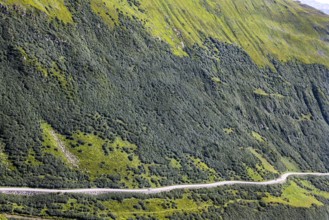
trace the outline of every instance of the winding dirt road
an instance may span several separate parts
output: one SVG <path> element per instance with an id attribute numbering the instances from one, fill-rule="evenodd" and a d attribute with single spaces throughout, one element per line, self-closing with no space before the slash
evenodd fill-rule
<path id="1" fill-rule="evenodd" d="M 329 173 L 306 173 L 290 172 L 288 173 L 282 174 L 279 178 L 272 180 L 265 181 L 261 182 L 243 181 L 222 181 L 213 183 L 205 184 L 197 184 L 175 185 L 169 186 L 156 188 L 140 189 L 123 189 L 101 188 L 96 188 L 74 189 L 49 189 L 31 188 L 9 187 L 0 187 L 0 193 L 13 194 L 38 194 L 61 193 L 89 194 L 119 193 L 147 194 L 153 194 L 172 191 L 172 190 L 183 189 L 198 189 L 213 188 L 226 185 L 270 185 L 281 184 L 286 182 L 287 178 L 291 176 L 329 176 Z"/>

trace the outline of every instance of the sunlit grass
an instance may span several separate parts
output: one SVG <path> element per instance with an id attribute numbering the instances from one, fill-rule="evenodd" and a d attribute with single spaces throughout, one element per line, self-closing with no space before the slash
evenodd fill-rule
<path id="1" fill-rule="evenodd" d="M 282 195 L 279 197 L 268 195 L 267 197 L 263 198 L 263 201 L 267 203 L 278 203 L 296 207 L 310 208 L 313 205 L 322 206 L 323 204 L 314 197 L 308 190 L 304 189 L 299 186 L 294 182 L 290 182 L 290 183 L 283 191 Z"/>
<path id="2" fill-rule="evenodd" d="M 64 0 L 50 0 L 52 1 L 46 0 L 0 0 L 0 3 L 7 5 L 18 5 L 26 7 L 32 7 L 37 9 L 45 13 L 52 18 L 56 17 L 57 18 L 61 20 L 65 23 L 69 23 L 73 22 L 71 13 L 65 5 Z"/>
<path id="3" fill-rule="evenodd" d="M 260 154 L 254 149 L 252 148 L 248 148 L 248 149 L 254 156 L 260 160 L 263 167 L 268 171 L 274 173 L 278 173 L 278 171 L 267 161 L 265 157 L 264 157 Z"/>
<path id="4" fill-rule="evenodd" d="M 97 15 L 99 15 L 111 26 L 118 23 L 118 11 L 121 11 L 125 15 L 136 18 L 142 22 L 150 34 L 168 43 L 171 47 L 174 53 L 178 55 L 186 55 L 184 51 L 184 45 L 202 44 L 206 37 L 211 37 L 216 38 L 220 41 L 239 45 L 249 54 L 258 65 L 271 65 L 268 56 L 268 54 L 284 62 L 297 58 L 305 63 L 320 63 L 328 66 L 329 45 L 320 39 L 326 35 L 314 29 L 314 24 L 325 29 L 325 25 L 329 22 L 329 18 L 319 14 L 313 14 L 296 2 L 283 0 L 271 1 L 244 1 L 240 0 L 234 1 L 229 0 L 217 1 L 212 0 L 200 1 L 154 0 L 140 1 L 140 5 L 129 5 L 127 1 L 112 0 L 91 0 L 91 6 Z"/>

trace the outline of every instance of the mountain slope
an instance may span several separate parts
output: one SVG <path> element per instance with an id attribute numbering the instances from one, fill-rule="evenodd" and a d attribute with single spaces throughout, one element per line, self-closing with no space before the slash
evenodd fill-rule
<path id="1" fill-rule="evenodd" d="M 225 42 L 237 44 L 247 51 L 257 64 L 264 65 L 269 65 L 271 57 L 284 61 L 290 60 L 296 58 L 301 60 L 306 63 L 311 63 L 316 62 L 327 65 L 327 61 L 326 57 L 329 55 L 328 44 L 325 40 L 328 30 L 328 17 L 309 9 L 305 9 L 296 2 L 292 1 L 270 1 L 266 0 L 260 1 L 207 1 L 203 0 L 195 1 L 141 1 L 134 4 L 122 1 L 100 1 L 96 0 L 91 2 L 94 11 L 100 14 L 107 22 L 111 24 L 115 23 L 117 19 L 116 11 L 136 17 L 140 20 L 152 35 L 158 37 L 171 45 L 176 54 L 183 54 L 182 48 L 186 45 L 193 45 L 195 42 L 201 45 L 205 37 L 213 37 Z M 109 12 L 107 16 L 106 11 Z"/>
<path id="2" fill-rule="evenodd" d="M 284 62 L 297 58 L 305 63 L 317 63 L 328 65 L 329 48 L 328 37 L 328 17 L 312 9 L 301 6 L 298 2 L 287 0 L 232 1 L 226 0 L 218 1 L 212 0 L 178 1 L 174 0 L 170 1 L 159 0 L 155 1 L 124 1 L 92 0 L 90 4 L 94 12 L 99 15 L 112 27 L 119 24 L 119 14 L 135 18 L 142 23 L 149 33 L 168 43 L 176 55 L 186 55 L 183 49 L 186 46 L 191 46 L 196 43 L 201 46 L 206 37 L 213 37 L 223 42 L 234 43 L 242 47 L 253 59 L 258 65 L 271 65 L 270 59 L 273 57 Z M 54 1 L 50 3 L 46 1 L 16 1 L 2 1 L 6 5 L 30 5 L 54 17 L 55 16 L 65 22 L 72 22 L 71 14 L 65 6 L 63 1 Z"/>
<path id="3" fill-rule="evenodd" d="M 289 1 L 188 1 L 183 2 L 165 1 L 114 1 L 110 2 L 84 1 L 3 1 L 0 11 L 0 158 L 1 184 L 9 186 L 60 187 L 100 187 L 133 188 L 153 187 L 172 184 L 210 182 L 226 179 L 261 180 L 272 178 L 286 171 L 312 171 L 327 172 L 329 166 L 328 159 L 329 105 L 328 36 L 326 24 L 327 16 Z M 280 194 L 267 195 L 263 193 L 258 194 L 265 205 L 271 206 L 271 199 L 290 206 L 295 203 L 283 202 L 291 197 L 289 190 L 281 199 L 276 199 Z M 288 189 L 298 189 L 302 199 L 308 193 L 294 185 Z M 311 182 L 318 188 L 326 188 L 325 184 Z M 184 48 L 176 49 L 182 43 Z"/>

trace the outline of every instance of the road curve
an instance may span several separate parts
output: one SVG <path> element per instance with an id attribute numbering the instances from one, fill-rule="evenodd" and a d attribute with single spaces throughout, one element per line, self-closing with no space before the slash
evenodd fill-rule
<path id="1" fill-rule="evenodd" d="M 180 189 L 200 189 L 213 188 L 226 185 L 268 185 L 281 184 L 286 182 L 287 178 L 291 176 L 329 176 L 329 173 L 320 173 L 304 172 L 306 173 L 298 172 L 291 172 L 283 174 L 278 178 L 273 180 L 264 181 L 260 182 L 244 181 L 223 181 L 205 184 L 197 184 L 175 185 L 169 186 L 156 188 L 136 189 L 124 189 L 102 188 L 96 188 L 74 189 L 48 189 L 34 188 L 12 187 L 0 187 L 0 193 L 13 194 L 38 194 L 61 193 L 88 194 L 93 194 L 116 193 L 122 193 L 145 194 L 155 194 Z"/>

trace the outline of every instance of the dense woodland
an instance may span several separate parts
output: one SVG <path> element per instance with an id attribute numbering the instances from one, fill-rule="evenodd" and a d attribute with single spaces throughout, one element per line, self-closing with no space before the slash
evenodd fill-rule
<path id="1" fill-rule="evenodd" d="M 126 175 L 118 173 L 92 176 L 80 169 L 70 167 L 53 154 L 44 152 L 44 136 L 40 125 L 45 122 L 69 142 L 76 139 L 75 133 L 80 132 L 112 142 L 119 137 L 138 147 L 133 153 L 126 150 L 132 157 L 139 158 L 140 165 L 130 170 L 137 187 L 145 187 L 185 183 L 208 182 L 210 178 L 214 180 L 227 179 L 252 179 L 246 168 L 258 169 L 259 158 L 247 149 L 252 148 L 272 164 L 277 172 L 264 171 L 260 174 L 262 178 L 274 178 L 281 172 L 290 170 L 281 158 L 289 158 L 300 171 L 312 171 L 327 172 L 329 167 L 329 69 L 322 65 L 314 64 L 307 65 L 295 60 L 287 63 L 271 58 L 274 68 L 257 66 L 245 51 L 237 46 L 224 43 L 212 38 L 205 39 L 204 44 L 185 48 L 186 56 L 175 56 L 167 44 L 150 36 L 140 22 L 120 14 L 120 26 L 109 28 L 102 19 L 93 13 L 86 1 L 65 1 L 73 15 L 75 24 L 65 24 L 57 19 L 49 20 L 45 14 L 34 11 L 23 11 L 18 7 L 0 7 L 0 153 L 6 155 L 6 162 L 0 163 L 0 184 L 4 186 L 21 186 L 59 188 L 82 187 L 130 187 L 120 181 Z M 84 212 L 65 213 L 56 209 L 58 200 L 68 201 L 69 196 L 61 195 L 26 197 L 0 195 L 2 204 L 9 201 L 26 205 L 21 214 L 38 216 L 45 202 L 48 208 L 47 215 L 87 219 Z M 302 211 L 286 206 L 274 206 L 258 203 L 253 207 L 233 203 L 220 215 L 230 219 L 243 218 L 236 213 L 246 213 L 255 218 L 264 218 L 259 215 L 269 208 L 268 219 L 280 212 L 284 216 L 316 215 L 316 208 Z M 219 210 L 209 208 L 207 212 L 172 215 L 172 219 L 216 218 Z M 213 194 L 204 192 L 205 200 L 221 200 L 221 190 L 215 190 Z M 101 197 L 81 197 L 96 207 Z M 11 213 L 12 205 L 1 205 L 2 212 Z M 74 148 L 85 144 L 77 139 L 77 145 L 66 146 L 75 153 Z M 328 217 L 327 205 L 320 210 L 324 218 Z M 104 155 L 111 155 L 111 149 L 103 145 Z M 178 167 L 169 165 L 171 158 L 180 163 Z M 96 211 L 87 218 L 97 219 Z M 191 158 L 197 158 L 198 163 L 191 162 Z M 251 210 L 261 209 L 260 213 Z M 144 174 L 154 177 L 148 179 Z M 200 197 L 199 192 L 192 195 Z"/>

